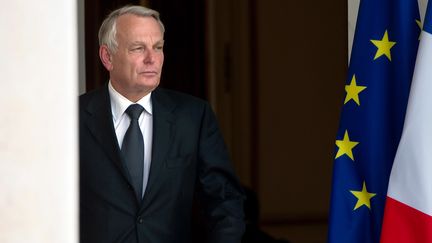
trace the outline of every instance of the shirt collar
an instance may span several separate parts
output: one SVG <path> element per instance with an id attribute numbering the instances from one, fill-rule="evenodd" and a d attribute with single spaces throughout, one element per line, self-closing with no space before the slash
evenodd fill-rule
<path id="1" fill-rule="evenodd" d="M 129 106 L 134 103 L 129 100 L 115 90 L 111 83 L 111 81 L 109 81 L 108 85 L 108 89 L 110 97 L 111 104 L 111 108 L 114 121 L 115 121 L 122 116 L 122 115 Z M 152 114 L 151 92 L 136 102 L 136 104 L 139 104 L 144 107 L 145 111 L 146 112 L 151 115 L 153 115 Z"/>

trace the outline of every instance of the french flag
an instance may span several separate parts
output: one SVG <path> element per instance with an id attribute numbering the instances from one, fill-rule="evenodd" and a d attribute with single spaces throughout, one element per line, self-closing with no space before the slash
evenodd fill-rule
<path id="1" fill-rule="evenodd" d="M 432 3 L 429 1 L 418 51 L 403 132 L 395 158 L 390 177 L 381 236 L 381 243 L 415 243 L 432 242 Z"/>

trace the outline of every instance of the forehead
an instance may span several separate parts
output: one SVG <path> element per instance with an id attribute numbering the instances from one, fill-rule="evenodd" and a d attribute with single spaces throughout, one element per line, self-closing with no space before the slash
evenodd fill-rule
<path id="1" fill-rule="evenodd" d="M 150 16 L 139 16 L 131 14 L 126 14 L 118 17 L 116 24 L 117 34 L 127 37 L 139 35 L 150 35 L 154 37 L 158 37 L 163 38 L 161 28 L 159 24 L 156 19 Z"/>

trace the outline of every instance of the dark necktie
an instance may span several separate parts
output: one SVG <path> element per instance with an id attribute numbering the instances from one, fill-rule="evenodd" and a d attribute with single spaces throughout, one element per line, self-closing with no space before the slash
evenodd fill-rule
<path id="1" fill-rule="evenodd" d="M 124 156 L 127 168 L 131 177 L 134 188 L 137 195 L 137 198 L 142 199 L 142 194 L 144 162 L 144 143 L 142 133 L 138 123 L 138 119 L 140 115 L 144 109 L 141 105 L 133 104 L 128 107 L 125 112 L 127 113 L 131 120 L 129 127 L 126 132 L 123 141 L 121 150 Z"/>

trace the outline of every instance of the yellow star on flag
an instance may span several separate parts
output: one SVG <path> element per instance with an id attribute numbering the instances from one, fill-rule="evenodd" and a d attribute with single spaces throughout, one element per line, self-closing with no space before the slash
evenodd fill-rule
<path id="1" fill-rule="evenodd" d="M 336 144 L 338 147 L 338 151 L 335 158 L 336 159 L 343 155 L 346 155 L 354 161 L 353 152 L 352 154 L 352 149 L 359 144 L 359 142 L 351 141 L 350 142 L 348 132 L 346 129 L 343 140 L 336 140 Z"/>
<path id="2" fill-rule="evenodd" d="M 370 209 L 371 209 L 370 201 L 375 195 L 376 197 L 376 193 L 372 193 L 368 192 L 366 186 L 365 182 L 363 182 L 363 187 L 361 191 L 355 191 L 351 190 L 350 192 L 357 198 L 357 202 L 354 208 L 354 210 L 355 210 L 364 205 Z"/>
<path id="3" fill-rule="evenodd" d="M 419 41 L 420 40 L 420 36 L 423 29 L 423 26 L 421 21 L 419 20 L 415 20 L 417 24 L 420 29 L 419 39 L 418 37 Z"/>
<path id="4" fill-rule="evenodd" d="M 386 30 L 382 39 L 380 40 L 370 40 L 378 49 L 374 58 L 374 60 L 375 60 L 383 55 L 387 56 L 387 57 L 391 62 L 391 54 L 390 49 L 397 43 L 395 42 L 389 41 L 388 37 L 388 33 L 387 30 Z"/>
<path id="5" fill-rule="evenodd" d="M 422 25 L 421 21 L 416 19 L 417 20 L 415 20 L 421 31 L 423 29 L 422 26 Z"/>
<path id="6" fill-rule="evenodd" d="M 344 103 L 345 104 L 352 99 L 353 100 L 358 104 L 356 105 L 360 105 L 359 97 L 359 93 L 363 91 L 363 90 L 367 88 L 366 86 L 357 86 L 356 79 L 355 75 L 353 75 L 351 82 L 349 85 L 345 85 L 346 95 L 346 97 Z"/>

